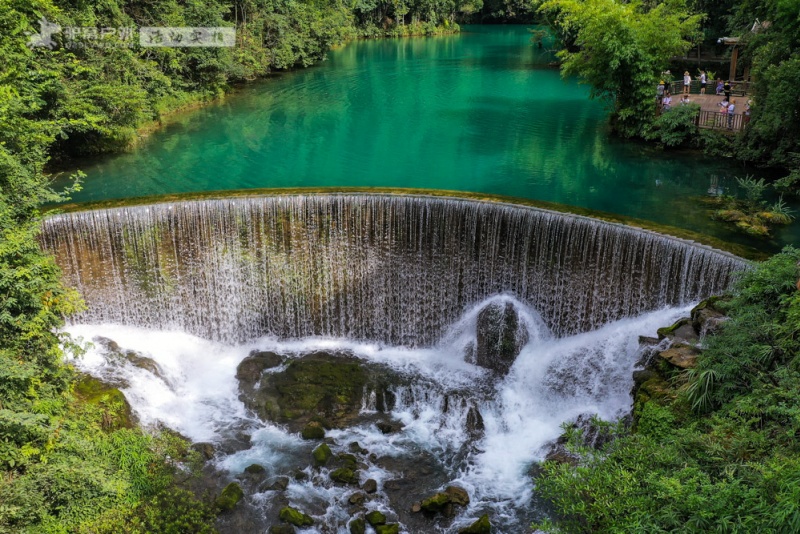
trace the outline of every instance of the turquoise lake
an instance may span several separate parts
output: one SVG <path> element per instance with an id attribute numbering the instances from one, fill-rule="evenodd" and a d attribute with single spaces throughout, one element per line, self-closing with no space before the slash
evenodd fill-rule
<path id="1" fill-rule="evenodd" d="M 800 239 L 798 224 L 778 230 L 770 243 L 734 234 L 728 226 L 711 220 L 701 199 L 712 192 L 736 193 L 736 177 L 758 172 L 735 165 L 731 159 L 705 157 L 698 153 L 666 152 L 640 143 L 623 141 L 610 136 L 604 104 L 589 99 L 589 89 L 573 80 L 562 80 L 550 54 L 533 46 L 525 26 L 466 26 L 458 36 L 357 41 L 330 52 L 326 61 L 312 68 L 280 74 L 247 86 L 224 101 L 180 116 L 132 152 L 83 163 L 80 168 L 87 174 L 83 190 L 72 197 L 78 202 L 162 194 L 249 188 L 326 187 L 406 187 L 457 190 L 513 196 L 560 203 L 630 216 L 688 229 L 771 251 Z"/>

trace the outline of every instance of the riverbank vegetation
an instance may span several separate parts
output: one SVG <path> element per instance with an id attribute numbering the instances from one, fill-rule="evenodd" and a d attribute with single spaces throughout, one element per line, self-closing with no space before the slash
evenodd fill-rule
<path id="1" fill-rule="evenodd" d="M 656 141 L 665 146 L 704 146 L 715 156 L 735 157 L 744 163 L 784 168 L 783 188 L 795 195 L 800 185 L 800 33 L 800 7 L 797 2 L 774 0 L 718 2 L 676 0 L 625 3 L 612 0 L 547 0 L 538 8 L 562 41 L 562 73 L 576 76 L 592 87 L 592 95 L 608 102 L 613 127 L 622 137 L 639 137 Z M 750 71 L 752 108 L 747 128 L 737 137 L 699 131 L 687 111 L 667 119 L 657 117 L 655 89 L 665 70 L 677 63 L 696 72 L 686 53 L 699 43 L 713 43 L 722 36 L 739 37 L 739 68 Z"/>
<path id="2" fill-rule="evenodd" d="M 800 376 L 800 292 L 796 286 L 800 271 L 800 249 L 788 248 L 743 276 L 729 295 L 708 305 L 729 316 L 714 334 L 706 337 L 695 368 L 683 369 L 662 360 L 652 366 L 636 396 L 632 429 L 617 425 L 604 425 L 616 437 L 597 449 L 581 446 L 580 432 L 570 432 L 572 449 L 580 459 L 573 464 L 547 461 L 536 488 L 552 501 L 562 519 L 544 526 L 555 532 L 664 532 L 673 530 L 739 532 L 797 532 L 800 528 L 800 444 L 796 438 L 800 432 L 800 391 L 797 387 Z"/>

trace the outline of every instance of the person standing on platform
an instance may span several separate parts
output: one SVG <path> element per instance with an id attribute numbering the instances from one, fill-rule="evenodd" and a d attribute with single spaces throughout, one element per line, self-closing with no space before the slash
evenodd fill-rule
<path id="1" fill-rule="evenodd" d="M 701 70 L 700 79 L 700 94 L 705 94 L 706 92 L 707 80 L 707 74 L 705 70 Z"/>
<path id="2" fill-rule="evenodd" d="M 683 94 L 687 96 L 690 92 L 691 82 L 691 76 L 689 72 L 685 70 L 683 80 Z"/>

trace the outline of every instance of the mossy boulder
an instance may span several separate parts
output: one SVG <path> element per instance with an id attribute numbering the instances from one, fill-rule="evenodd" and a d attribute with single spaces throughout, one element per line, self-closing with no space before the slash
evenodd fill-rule
<path id="1" fill-rule="evenodd" d="M 344 467 L 332 471 L 329 475 L 332 481 L 344 484 L 353 485 L 358 484 L 359 479 L 358 472 L 348 468 Z"/>
<path id="2" fill-rule="evenodd" d="M 244 494 L 239 484 L 235 482 L 230 482 L 223 490 L 220 495 L 216 498 L 215 503 L 216 508 L 221 512 L 225 512 L 233 509 L 242 498 Z"/>
<path id="3" fill-rule="evenodd" d="M 280 519 L 285 522 L 298 527 L 305 527 L 314 525 L 314 519 L 293 507 L 287 506 L 280 510 L 279 515 Z"/>
<path id="4" fill-rule="evenodd" d="M 315 465 L 319 466 L 323 466 L 327 464 L 333 453 L 330 448 L 326 443 L 322 443 L 322 444 L 315 448 L 312 453 L 314 459 Z"/>
<path id="5" fill-rule="evenodd" d="M 351 470 L 356 470 L 358 467 L 358 460 L 354 455 L 346 453 L 342 453 L 337 456 L 337 460 L 342 466 Z"/>
<path id="6" fill-rule="evenodd" d="M 463 489 L 456 486 L 448 486 L 445 491 L 437 493 L 423 500 L 420 505 L 421 510 L 428 515 L 433 515 L 439 513 L 447 517 L 452 517 L 454 514 L 454 506 L 464 506 L 468 505 L 470 501 L 468 493 Z"/>
<path id="7" fill-rule="evenodd" d="M 366 514 L 366 518 L 367 522 L 374 527 L 386 524 L 386 516 L 381 511 L 375 510 Z"/>
<path id="8" fill-rule="evenodd" d="M 322 425 L 318 422 L 312 421 L 305 426 L 301 432 L 301 438 L 308 440 L 317 440 L 324 439 L 325 435 L 325 430 Z"/>
<path id="9" fill-rule="evenodd" d="M 292 431 L 298 432 L 311 421 L 321 421 L 326 428 L 342 428 L 350 425 L 359 415 L 365 390 L 385 392 L 396 377 L 384 366 L 368 365 L 348 352 L 317 352 L 289 359 L 281 371 L 261 375 L 259 361 L 246 359 L 242 364 L 249 363 L 236 374 L 239 378 L 240 400 L 263 419 L 285 425 Z"/>
<path id="10" fill-rule="evenodd" d="M 134 417 L 130 405 L 122 392 L 118 389 L 106 383 L 87 374 L 82 374 L 75 386 L 74 393 L 81 402 L 101 408 L 101 425 L 104 430 L 111 431 L 121 428 L 134 428 Z"/>
<path id="11" fill-rule="evenodd" d="M 459 530 L 459 534 L 491 534 L 491 525 L 489 519 L 488 514 L 485 514 L 477 520 L 468 527 Z"/>
<path id="12" fill-rule="evenodd" d="M 399 524 L 395 523 L 380 525 L 374 527 L 376 534 L 399 534 L 400 530 L 399 529 Z"/>
<path id="13" fill-rule="evenodd" d="M 349 530 L 350 534 L 366 534 L 366 522 L 364 518 L 356 518 L 351 521 L 349 525 Z"/>

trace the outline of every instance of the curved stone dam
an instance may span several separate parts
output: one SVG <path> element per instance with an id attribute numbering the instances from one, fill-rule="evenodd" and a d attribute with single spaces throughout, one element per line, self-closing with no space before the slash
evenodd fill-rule
<path id="1" fill-rule="evenodd" d="M 655 233 L 571 215 L 506 204 L 434 197 L 334 194 L 309 196 L 282 196 L 178 202 L 60 214 L 45 221 L 42 240 L 66 274 L 68 282 L 80 290 L 89 306 L 76 322 L 110 322 L 154 328 L 174 328 L 219 341 L 240 341 L 268 335 L 284 338 L 331 336 L 413 346 L 430 345 L 470 306 L 494 294 L 507 293 L 538 310 L 548 327 L 558 336 L 586 331 L 620 318 L 634 316 L 650 310 L 694 301 L 724 290 L 744 261 L 725 253 Z"/>
<path id="2" fill-rule="evenodd" d="M 289 517 L 286 505 L 298 510 L 306 532 L 362 532 L 362 521 L 386 522 L 385 532 L 459 532 L 487 513 L 495 533 L 518 533 L 549 513 L 535 494 L 535 468 L 561 433 L 562 423 L 595 415 L 613 421 L 630 411 L 632 374 L 642 356 L 637 339 L 681 317 L 698 300 L 723 291 L 748 263 L 735 256 L 687 241 L 631 227 L 510 203 L 419 195 L 329 193 L 190 200 L 67 213 L 48 217 L 43 226 L 42 245 L 54 254 L 69 283 L 80 289 L 88 306 L 66 330 L 92 344 L 75 365 L 123 390 L 143 426 L 166 425 L 196 442 L 216 473 L 206 481 L 214 492 L 233 480 L 242 486 L 246 498 L 218 520 L 222 532 L 261 532 Z"/>

